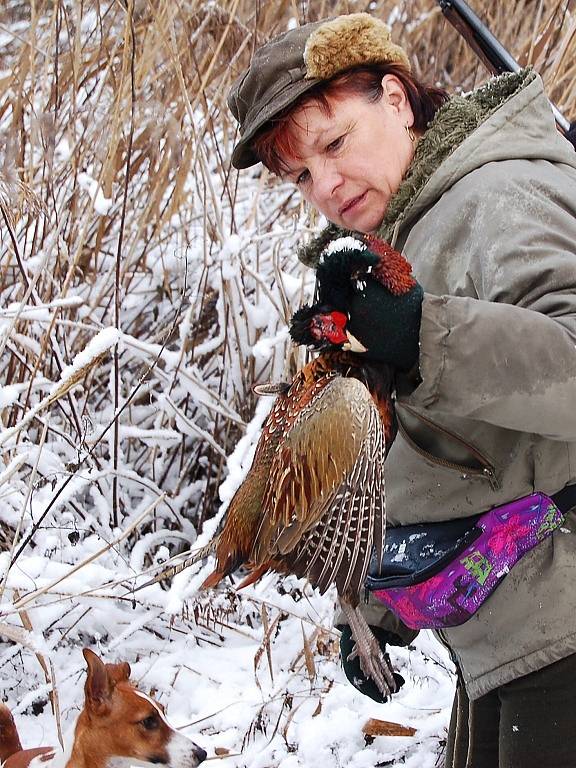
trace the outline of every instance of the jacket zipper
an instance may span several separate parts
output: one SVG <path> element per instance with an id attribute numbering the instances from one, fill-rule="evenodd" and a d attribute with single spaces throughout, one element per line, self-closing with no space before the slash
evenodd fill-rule
<path id="1" fill-rule="evenodd" d="M 416 412 L 407 405 L 400 406 L 408 411 L 411 415 L 423 422 L 431 429 L 446 436 L 465 447 L 478 461 L 482 465 L 482 469 L 457 463 L 438 457 L 417 445 L 407 432 L 399 416 L 398 420 L 398 427 L 402 436 L 417 453 L 432 462 L 440 466 L 460 472 L 464 475 L 473 475 L 487 478 L 494 491 L 500 490 L 501 486 L 494 467 L 476 448 L 448 430 L 443 428 Z"/>

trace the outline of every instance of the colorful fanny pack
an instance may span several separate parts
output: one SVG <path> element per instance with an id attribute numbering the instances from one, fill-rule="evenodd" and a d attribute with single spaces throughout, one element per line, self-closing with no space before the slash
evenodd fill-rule
<path id="1" fill-rule="evenodd" d="M 440 523 L 396 527 L 387 529 L 383 556 L 380 568 L 374 557 L 365 587 L 393 611 L 408 627 L 417 629 L 453 627 L 465 623 L 494 591 L 509 571 L 523 555 L 551 534 L 563 521 L 565 512 L 576 504 L 576 486 L 569 486 L 552 497 L 536 493 L 492 509 L 475 517 Z"/>

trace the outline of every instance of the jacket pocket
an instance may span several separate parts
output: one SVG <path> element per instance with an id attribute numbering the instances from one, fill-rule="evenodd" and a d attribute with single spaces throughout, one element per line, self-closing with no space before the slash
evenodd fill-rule
<path id="1" fill-rule="evenodd" d="M 396 409 L 399 431 L 406 443 L 425 460 L 433 465 L 457 472 L 465 476 L 476 477 L 487 480 L 494 491 L 499 490 L 501 486 L 495 466 L 474 446 L 448 430 L 438 425 L 409 406 L 397 404 Z"/>

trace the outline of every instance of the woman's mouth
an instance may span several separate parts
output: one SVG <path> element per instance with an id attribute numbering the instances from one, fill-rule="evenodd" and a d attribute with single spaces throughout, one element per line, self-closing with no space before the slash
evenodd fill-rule
<path id="1" fill-rule="evenodd" d="M 367 193 L 365 192 L 360 195 L 353 198 L 345 202 L 340 208 L 338 212 L 339 216 L 343 217 L 350 213 L 355 211 L 358 206 L 363 202 L 365 198 Z"/>

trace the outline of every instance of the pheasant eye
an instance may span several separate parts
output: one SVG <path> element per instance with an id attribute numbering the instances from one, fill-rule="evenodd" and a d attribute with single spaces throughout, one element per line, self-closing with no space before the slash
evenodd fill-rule
<path id="1" fill-rule="evenodd" d="M 311 320 L 309 330 L 312 337 L 316 340 L 322 340 L 325 334 L 325 316 L 316 316 Z"/>

